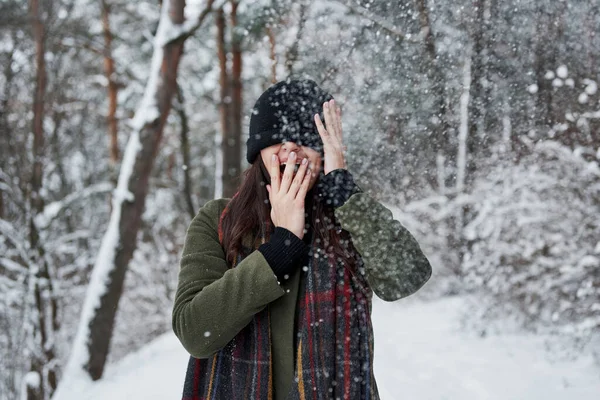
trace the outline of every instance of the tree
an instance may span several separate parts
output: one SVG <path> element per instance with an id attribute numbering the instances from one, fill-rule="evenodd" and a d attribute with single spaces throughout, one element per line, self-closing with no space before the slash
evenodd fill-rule
<path id="1" fill-rule="evenodd" d="M 222 137 L 221 141 L 222 161 L 222 186 L 223 190 L 222 197 L 233 197 L 240 183 L 241 171 L 242 106 L 242 83 L 241 79 L 242 63 L 241 36 L 238 31 L 237 13 L 239 1 L 231 0 L 231 10 L 230 19 L 231 27 L 230 34 L 231 40 L 230 51 L 227 50 L 226 35 L 226 23 L 225 12 L 222 6 L 217 11 L 216 21 L 217 27 L 217 48 L 220 71 L 219 79 L 220 91 L 220 112 Z M 228 54 L 231 54 L 231 68 L 228 67 Z"/>
<path id="2" fill-rule="evenodd" d="M 33 107 L 33 124 L 32 128 L 33 140 L 32 154 L 34 161 L 30 184 L 31 188 L 29 195 L 30 210 L 29 221 L 29 240 L 32 251 L 29 267 L 30 271 L 29 279 L 32 281 L 29 285 L 35 305 L 32 309 L 30 339 L 37 344 L 31 350 L 30 369 L 26 379 L 27 391 L 27 399 L 44 399 L 53 393 L 57 383 L 54 344 L 54 335 L 59 327 L 57 316 L 57 301 L 54 291 L 53 277 L 50 272 L 43 245 L 40 240 L 40 235 L 36 220 L 38 215 L 44 213 L 44 201 L 42 191 L 43 167 L 45 102 L 47 82 L 45 55 L 45 30 L 39 0 L 30 0 L 30 12 L 36 49 L 36 80 Z"/>
<path id="3" fill-rule="evenodd" d="M 56 400 L 69 395 L 82 381 L 97 380 L 102 376 L 108 353 L 116 312 L 122 292 L 125 274 L 135 248 L 148 188 L 148 180 L 171 106 L 172 99 L 177 89 L 177 72 L 185 40 L 198 28 L 212 8 L 213 1 L 209 0 L 203 10 L 186 24 L 184 16 L 185 0 L 172 0 L 163 4 L 156 37 L 150 76 L 144 95 L 133 121 L 133 129 L 124 154 L 118 181 L 113 197 L 113 205 L 109 225 L 103 239 L 88 288 L 78 330 L 67 366 L 56 395 Z"/>
<path id="4" fill-rule="evenodd" d="M 102 24 L 103 28 L 104 46 L 103 52 L 105 73 L 107 81 L 108 98 L 109 102 L 107 120 L 109 139 L 109 155 L 111 167 L 115 168 L 119 158 L 118 135 L 118 121 L 116 116 L 117 106 L 118 83 L 116 81 L 116 73 L 114 65 L 114 59 L 112 55 L 112 44 L 113 36 L 110 25 L 110 13 L 111 7 L 107 0 L 101 0 L 101 6 Z"/>

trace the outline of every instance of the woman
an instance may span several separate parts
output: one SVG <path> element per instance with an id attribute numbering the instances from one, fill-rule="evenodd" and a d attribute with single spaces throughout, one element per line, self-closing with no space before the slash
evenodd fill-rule
<path id="1" fill-rule="evenodd" d="M 247 160 L 251 164 L 234 198 L 209 201 L 191 222 L 185 241 L 173 314 L 173 329 L 191 356 L 184 386 L 183 399 L 379 399 L 373 372 L 373 332 L 371 322 L 371 300 L 373 291 L 383 300 L 394 301 L 416 292 L 431 276 L 431 266 L 412 235 L 392 216 L 391 212 L 361 190 L 346 169 L 342 143 L 341 114 L 332 97 L 312 81 L 287 79 L 272 86 L 260 96 L 253 109 L 247 146 Z"/>

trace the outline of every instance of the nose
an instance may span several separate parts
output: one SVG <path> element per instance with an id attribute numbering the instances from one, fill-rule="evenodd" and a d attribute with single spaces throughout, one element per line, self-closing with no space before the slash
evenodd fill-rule
<path id="1" fill-rule="evenodd" d="M 281 159 L 281 163 L 283 163 L 287 162 L 288 157 L 291 152 L 296 152 L 297 157 L 296 162 L 299 163 L 302 159 L 300 154 L 298 153 L 301 149 L 301 147 L 296 144 L 292 142 L 287 142 L 280 148 L 279 157 L 280 161 Z"/>

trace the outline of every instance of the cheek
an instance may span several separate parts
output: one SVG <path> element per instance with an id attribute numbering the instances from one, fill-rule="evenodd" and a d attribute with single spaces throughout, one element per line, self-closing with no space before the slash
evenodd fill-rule
<path id="1" fill-rule="evenodd" d="M 320 166 L 313 169 L 311 179 L 311 186 L 314 185 L 319 178 L 320 172 Z"/>
<path id="2" fill-rule="evenodd" d="M 323 167 L 323 161 L 319 156 L 314 162 L 315 167 L 314 167 L 317 173 L 319 173 L 322 171 Z"/>
<path id="3" fill-rule="evenodd" d="M 262 151 L 261 149 L 261 154 L 263 161 L 263 163 L 267 166 L 269 166 L 271 161 L 271 158 L 273 154 L 276 154 L 276 152 L 270 149 L 263 149 Z"/>

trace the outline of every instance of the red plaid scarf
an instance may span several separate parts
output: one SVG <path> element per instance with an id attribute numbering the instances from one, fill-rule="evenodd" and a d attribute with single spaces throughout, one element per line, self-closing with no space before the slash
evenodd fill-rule
<path id="1" fill-rule="evenodd" d="M 286 398 L 290 400 L 311 399 L 375 400 L 379 398 L 373 372 L 373 331 L 370 317 L 372 292 L 366 281 L 361 257 L 357 254 L 357 273 L 353 272 L 317 246 L 314 236 L 307 270 L 301 272 L 299 299 L 296 309 L 296 367 L 292 387 Z M 209 359 L 196 359 L 190 356 L 184 387 L 183 400 L 260 400 L 273 398 L 273 375 L 271 353 L 270 313 L 268 305 L 221 350 Z M 243 257 L 237 256 L 237 263 L 241 261 Z M 223 237 L 219 225 L 219 238 Z"/>

